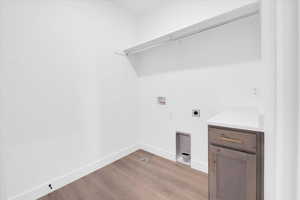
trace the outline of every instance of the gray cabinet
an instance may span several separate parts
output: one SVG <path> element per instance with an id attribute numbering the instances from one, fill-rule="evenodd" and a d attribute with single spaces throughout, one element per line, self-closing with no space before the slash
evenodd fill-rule
<path id="1" fill-rule="evenodd" d="M 210 127 L 209 128 L 209 200 L 263 200 L 263 133 L 259 133 L 236 130 L 218 127 Z"/>

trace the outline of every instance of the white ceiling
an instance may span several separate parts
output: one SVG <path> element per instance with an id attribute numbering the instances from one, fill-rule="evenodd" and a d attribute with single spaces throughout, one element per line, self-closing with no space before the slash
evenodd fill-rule
<path id="1" fill-rule="evenodd" d="M 171 2 L 175 0 L 169 1 L 171 0 L 110 0 L 112 1 L 127 9 L 134 14 L 142 14 L 158 7 L 164 3 L 169 2 L 167 1 Z"/>

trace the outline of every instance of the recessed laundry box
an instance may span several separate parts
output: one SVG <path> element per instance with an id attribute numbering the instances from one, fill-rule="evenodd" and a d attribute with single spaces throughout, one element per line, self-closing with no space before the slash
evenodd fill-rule
<path id="1" fill-rule="evenodd" d="M 176 161 L 183 164 L 190 166 L 191 160 L 191 138 L 190 134 L 178 132 L 176 134 Z"/>

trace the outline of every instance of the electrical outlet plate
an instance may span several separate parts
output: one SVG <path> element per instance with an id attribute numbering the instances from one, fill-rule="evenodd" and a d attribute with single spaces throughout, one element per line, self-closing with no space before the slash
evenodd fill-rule
<path id="1" fill-rule="evenodd" d="M 161 97 L 157 97 L 158 104 L 162 105 L 166 105 L 166 97 L 159 96 Z"/>
<path id="2" fill-rule="evenodd" d="M 193 109 L 192 112 L 192 116 L 194 117 L 198 117 L 199 119 L 200 115 L 200 110 L 198 109 Z"/>

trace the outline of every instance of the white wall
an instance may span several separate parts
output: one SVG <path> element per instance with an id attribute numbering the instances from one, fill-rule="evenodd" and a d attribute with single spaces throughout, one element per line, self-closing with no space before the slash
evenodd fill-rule
<path id="1" fill-rule="evenodd" d="M 300 4 L 298 1 L 298 8 L 297 6 L 298 12 L 298 31 L 298 89 L 298 100 L 300 99 L 300 79 L 299 81 L 300 76 L 300 72 L 299 68 L 300 64 L 300 12 L 299 14 L 300 8 Z M 298 134 L 298 167 L 297 165 L 298 169 L 297 186 L 299 189 L 300 185 L 300 145 L 299 147 L 300 143 L 300 101 L 298 101 Z M 300 199 L 300 192 L 298 189 L 297 192 L 297 198 Z"/>
<path id="2" fill-rule="evenodd" d="M 265 78 L 264 79 L 264 91 L 265 95 L 264 102 L 266 110 L 265 121 L 265 199 L 299 199 L 296 194 L 300 185 L 296 185 L 297 169 L 297 150 L 297 120 L 297 112 L 299 108 L 297 105 L 297 76 L 298 70 L 297 55 L 297 1 L 284 1 L 262 0 L 262 54 Z"/>
<path id="3" fill-rule="evenodd" d="M 192 166 L 207 171 L 207 120 L 219 112 L 234 107 L 260 107 L 262 80 L 260 56 L 260 28 L 259 17 L 256 16 L 205 32 L 188 39 L 136 54 L 131 59 L 134 66 L 140 77 L 140 130 L 141 134 L 140 142 L 147 149 L 161 153 L 170 158 L 174 158 L 175 152 L 175 132 L 180 131 L 190 133 L 192 137 Z M 171 17 L 186 17 L 190 11 L 193 13 L 194 10 L 183 9 L 187 15 L 172 12 L 173 4 L 169 8 L 165 7 L 162 11 L 155 12 L 140 19 L 140 24 L 146 24 L 139 27 L 141 36 L 146 38 L 150 34 L 165 32 L 160 23 L 169 21 L 171 25 L 166 27 L 171 29 L 172 23 Z M 199 4 L 197 14 L 195 12 L 190 19 L 182 19 L 185 23 L 176 26 L 182 26 L 195 23 L 196 19 L 208 17 L 201 14 L 211 13 Z M 168 105 L 162 106 L 157 104 L 157 96 L 166 96 Z M 192 109 L 201 109 L 201 119 L 192 117 Z M 153 23 L 150 27 L 146 28 L 149 18 L 158 23 Z M 253 88 L 258 88 L 258 95 L 253 94 Z M 215 4 L 211 4 L 211 10 L 215 12 L 213 8 Z M 191 6 L 189 1 L 184 8 Z M 152 28 L 152 33 L 148 32 Z"/>
<path id="4" fill-rule="evenodd" d="M 2 148 L 4 144 L 4 142 L 2 138 L 3 132 L 2 123 L 2 114 L 0 114 L 0 199 L 2 200 L 6 199 L 5 178 L 4 173 L 5 175 L 4 168 L 4 157 Z M 0 1 L 0 19 L 3 19 L 3 10 L 4 6 L 3 1 Z M 2 91 L 0 89 L 0 104 L 2 104 L 2 94 L 1 96 Z M 0 48 L 2 49 L 2 39 L 0 39 Z M 0 23 L 0 28 L 2 29 L 2 20 Z M 0 38 L 2 37 L 2 31 L 0 33 Z M 0 58 L 2 61 L 2 57 L 0 53 Z M 2 107 L 0 107 L 1 109 L 2 111 Z M 1 111 L 0 113 L 2 113 Z"/>
<path id="5" fill-rule="evenodd" d="M 264 119 L 265 141 L 265 168 L 264 172 L 265 176 L 264 191 L 265 200 L 276 200 L 276 184 L 277 180 L 276 173 L 276 141 L 277 133 L 275 128 L 276 122 L 275 118 L 276 116 L 276 8 L 276 1 L 272 0 L 261 0 L 261 21 L 262 25 L 261 36 L 262 68 L 261 72 L 263 77 L 263 95 L 264 93 L 263 103 L 265 111 Z"/>
<path id="6" fill-rule="evenodd" d="M 300 100 L 299 102 L 300 96 L 300 79 L 299 81 L 300 76 L 300 72 L 299 68 L 300 64 L 300 12 L 299 14 L 300 8 L 300 4 L 298 1 L 297 10 L 297 15 L 298 37 L 298 57 L 298 71 L 297 73 L 298 77 L 297 82 L 298 80 L 298 89 L 297 87 L 298 95 L 298 125 L 297 129 L 298 139 L 297 151 L 298 153 L 297 157 L 298 161 L 297 170 L 298 168 L 297 175 L 297 188 L 300 188 L 300 145 L 299 147 L 300 143 Z M 297 199 L 300 199 L 300 193 L 299 189 L 298 189 L 297 190 Z"/>
<path id="7" fill-rule="evenodd" d="M 133 43 L 135 37 L 133 18 L 122 10 L 110 3 L 99 0 L 49 0 L 45 1 L 33 0 L 1 0 L 0 32 L 0 41 L 1 129 L 1 151 L 4 156 L 2 166 L 4 170 L 8 197 L 12 197 L 50 180 L 105 157 L 110 154 L 133 145 L 137 135 L 136 123 L 137 119 L 137 80 L 135 72 L 126 59 L 112 54 L 115 50 Z"/>
<path id="8" fill-rule="evenodd" d="M 298 189 L 296 180 L 297 174 L 297 139 L 298 135 L 297 131 L 298 121 L 298 103 L 297 84 L 298 62 L 297 41 L 298 37 L 297 22 L 297 0 L 279 0 L 277 3 L 277 69 L 277 117 L 276 121 L 277 139 L 277 179 L 278 177 L 276 199 L 297 199 L 296 193 Z"/>
<path id="9" fill-rule="evenodd" d="M 53 178 L 62 175 L 135 143 L 136 135 L 137 98 L 136 91 L 139 83 L 141 113 L 140 142 L 173 154 L 175 150 L 175 130 L 190 132 L 193 138 L 192 151 L 196 167 L 206 168 L 207 142 L 205 124 L 206 119 L 217 112 L 232 106 L 257 106 L 263 97 L 266 111 L 266 149 L 265 194 L 266 200 L 275 199 L 276 193 L 280 200 L 285 192 L 289 192 L 295 188 L 289 180 L 294 180 L 291 172 L 279 182 L 276 175 L 282 176 L 283 164 L 298 155 L 284 157 L 294 149 L 295 137 L 284 138 L 285 131 L 277 138 L 278 133 L 275 129 L 275 65 L 275 2 L 271 0 L 262 0 L 262 54 L 263 62 L 229 63 L 225 65 L 216 64 L 199 68 L 189 65 L 190 70 L 154 75 L 137 79 L 134 71 L 124 58 L 115 56 L 112 52 L 134 42 L 134 26 L 132 17 L 107 2 L 92 0 L 56 0 L 52 1 L 24 0 L 0 0 L 0 118 L 0 199 L 5 199 L 21 193 Z M 162 5 L 160 9 L 139 17 L 139 40 L 146 40 L 173 31 L 232 8 L 237 7 L 252 0 L 241 1 L 237 0 L 223 2 L 217 1 L 187 1 L 179 0 L 170 6 Z M 283 75 L 281 80 L 294 74 L 295 68 L 284 69 L 286 63 L 294 67 L 294 54 L 289 55 L 285 45 L 292 45 L 294 35 L 292 27 L 294 12 L 280 11 L 281 18 L 278 38 L 281 45 L 279 52 L 279 61 Z M 284 95 L 289 86 L 294 81 L 295 75 L 292 79 L 279 86 L 279 92 Z M 168 105 L 164 107 L 156 104 L 156 96 L 167 96 Z M 201 119 L 191 118 L 191 110 L 196 107 L 201 109 Z M 253 96 L 251 91 L 253 87 L 261 88 L 263 84 L 263 88 L 258 97 Z M 288 149 L 280 149 L 277 157 L 275 144 L 282 145 L 281 138 Z M 280 192 L 275 193 L 277 183 L 286 184 Z M 214 83 L 209 77 L 214 75 L 218 81 Z M 283 119 L 282 125 L 291 124 L 288 120 Z M 295 94 L 287 93 L 291 100 Z M 284 106 L 286 102 L 296 103 L 292 101 L 282 100 Z M 293 191 L 289 197 L 295 200 Z M 291 116 L 284 111 L 282 116 Z M 188 66 L 179 65 L 183 70 Z M 285 42 L 286 37 L 292 37 Z"/>
<path id="10" fill-rule="evenodd" d="M 175 152 L 175 135 L 176 131 L 180 131 L 190 133 L 192 138 L 192 160 L 194 167 L 206 170 L 207 166 L 207 120 L 217 113 L 232 107 L 256 107 L 259 99 L 251 93 L 253 87 L 260 88 L 260 81 L 257 72 L 260 66 L 260 62 L 250 62 L 246 64 L 227 65 L 192 70 L 181 72 L 176 72 L 140 78 L 140 88 L 141 118 L 140 123 L 141 127 L 140 132 L 142 133 L 140 141 L 148 147 L 159 150 L 174 158 Z M 158 105 L 156 99 L 159 95 L 167 97 L 167 106 Z M 192 117 L 192 109 L 201 109 L 201 119 Z M 253 81 L 254 76 L 256 81 Z"/>

